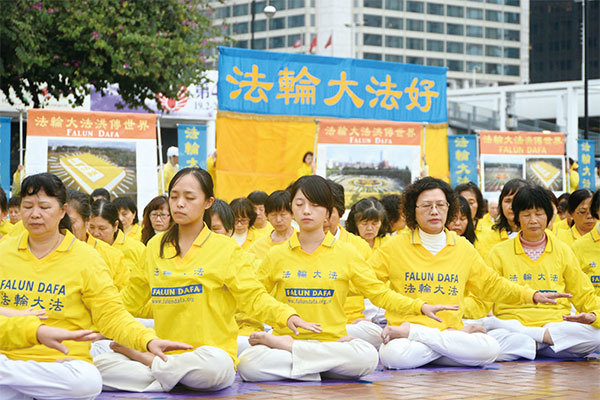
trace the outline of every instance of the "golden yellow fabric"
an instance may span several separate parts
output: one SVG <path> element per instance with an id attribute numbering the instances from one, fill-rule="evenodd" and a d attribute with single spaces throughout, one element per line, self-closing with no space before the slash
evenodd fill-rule
<path id="1" fill-rule="evenodd" d="M 37 337 L 37 330 L 42 323 L 43 322 L 34 316 L 23 316 L 7 317 L 0 314 L 0 350 L 9 350 L 30 347 L 38 344 Z"/>
<path id="2" fill-rule="evenodd" d="M 444 322 L 439 323 L 423 315 L 413 316 L 398 313 L 388 309 L 386 315 L 389 325 L 398 325 L 406 321 L 440 329 L 463 329 L 462 321 L 465 293 L 471 292 L 488 301 L 505 301 L 512 304 L 532 302 L 535 291 L 512 283 L 498 275 L 496 271 L 489 268 L 468 240 L 446 229 L 446 246 L 435 255 L 422 246 L 418 231 L 413 231 L 397 235 L 389 240 L 370 257 L 369 263 L 381 280 L 390 282 L 392 289 L 406 296 L 424 301 L 429 304 L 438 304 L 459 305 L 459 311 L 443 311 L 437 314 Z"/>
<path id="3" fill-rule="evenodd" d="M 95 238 L 91 235 L 89 233 L 87 243 L 94 248 L 98 252 L 105 262 L 108 265 L 111 277 L 116 287 L 120 292 L 127 285 L 129 278 L 130 271 L 126 264 L 123 261 L 124 257 L 123 253 L 117 248 L 113 247 L 101 240 Z"/>
<path id="4" fill-rule="evenodd" d="M 142 227 L 140 225 L 136 224 L 132 224 L 132 225 L 128 231 L 124 233 L 125 237 L 140 241 L 141 242 Z"/>
<path id="5" fill-rule="evenodd" d="M 574 225 L 568 229 L 559 229 L 556 233 L 556 237 L 561 240 L 566 244 L 571 247 L 573 243 L 582 237 L 582 236 Z"/>
<path id="6" fill-rule="evenodd" d="M 496 230 L 484 230 L 480 232 L 476 232 L 477 239 L 474 245 L 475 249 L 480 253 L 481 257 L 485 259 L 490 250 L 497 244 L 501 242 L 509 239 L 507 232 L 504 230 L 500 231 Z"/>
<path id="7" fill-rule="evenodd" d="M 433 124 L 426 127 L 425 146 L 425 156 L 426 162 L 429 168 L 429 175 L 443 180 L 449 183 L 450 179 L 449 162 L 447 135 L 448 125 L 446 124 Z"/>
<path id="8" fill-rule="evenodd" d="M 571 247 L 579 261 L 582 271 L 587 274 L 594 288 L 596 295 L 600 297 L 600 222 L 594 229 L 572 244 Z"/>
<path id="9" fill-rule="evenodd" d="M 297 178 L 299 178 L 303 176 L 312 175 L 313 173 L 311 166 L 303 162 L 301 166 L 298 168 L 297 173 Z"/>
<path id="10" fill-rule="evenodd" d="M 476 234 L 477 233 L 479 228 L 480 231 L 485 229 L 490 230 L 491 230 L 495 222 L 492 219 L 489 213 L 486 213 L 478 222 L 476 230 Z"/>
<path id="11" fill-rule="evenodd" d="M 134 266 L 142 263 L 145 246 L 139 241 L 130 238 L 126 238 L 123 232 L 119 229 L 117 236 L 114 241 L 112 245 L 115 249 L 116 248 L 122 252 L 124 257 L 123 262 L 128 268 L 130 272 L 135 268 Z"/>
<path id="12" fill-rule="evenodd" d="M 0 221 L 0 235 L 3 236 L 7 236 L 12 230 L 14 226 L 13 224 L 6 220 L 2 220 L 4 221 Z"/>
<path id="13" fill-rule="evenodd" d="M 19 236 L 26 231 L 26 227 L 25 229 L 22 219 L 15 224 L 13 225 L 11 230 L 7 233 L 6 237 L 14 237 Z"/>
<path id="14" fill-rule="evenodd" d="M 215 157 L 209 156 L 207 159 L 206 164 L 207 162 L 206 168 L 207 172 L 211 175 L 213 182 L 213 184 L 216 184 L 216 162 L 214 158 Z"/>
<path id="15" fill-rule="evenodd" d="M 44 324 L 70 330 L 89 329 L 95 325 L 102 334 L 138 351 L 147 351 L 147 342 L 157 338 L 153 330 L 145 328 L 126 311 L 120 299 L 119 294 L 110 277 L 108 268 L 98 253 L 88 245 L 75 238 L 71 232 L 65 231 L 64 238 L 56 250 L 42 259 L 37 259 L 28 248 L 28 231 L 22 235 L 10 238 L 0 244 L 0 297 L 4 295 L 11 301 L 8 307 L 22 310 L 32 307 L 37 309 L 44 307 L 48 317 Z M 3 352 L 9 359 L 51 362 L 65 358 L 65 355 L 57 350 L 40 345 L 27 348 Z M 69 358 L 92 362 L 89 342 L 72 342 L 68 341 L 64 343 L 69 347 Z M 27 300 L 22 297 L 18 305 L 13 304 L 17 296 L 26 296 Z"/>
<path id="16" fill-rule="evenodd" d="M 554 225 L 556 226 L 556 230 L 567 229 L 571 228 L 570 227 L 568 223 L 568 219 L 566 218 L 559 221 L 556 221 Z"/>
<path id="17" fill-rule="evenodd" d="M 159 170 L 158 176 L 158 180 L 159 194 L 168 194 L 168 189 L 170 182 L 174 176 L 177 172 L 174 166 L 169 162 L 163 165 L 164 187 L 162 186 L 162 182 Z"/>
<path id="18" fill-rule="evenodd" d="M 257 230 L 253 227 L 248 230 L 248 232 L 246 238 L 244 242 L 241 246 L 244 250 L 248 251 L 257 240 L 261 237 L 257 232 Z"/>
<path id="19" fill-rule="evenodd" d="M 594 289 L 589 278 L 581 269 L 577 259 L 571 249 L 547 230 L 546 234 L 548 239 L 543 255 L 534 262 L 525 252 L 518 236 L 494 247 L 485 261 L 501 275 L 513 282 L 536 291 L 542 290 L 563 293 L 569 293 L 574 296 L 569 299 L 565 298 L 557 299 L 557 304 L 542 304 L 534 305 L 530 304 L 512 305 L 505 304 L 499 301 L 494 303 L 494 315 L 499 318 L 508 320 L 515 319 L 527 326 L 542 326 L 551 322 L 563 322 L 563 315 L 571 315 L 571 302 L 579 312 L 593 312 L 599 315 L 600 311 L 600 298 L 594 294 Z M 600 329 L 600 318 L 591 325 Z"/>
<path id="20" fill-rule="evenodd" d="M 253 230 L 254 229 L 257 236 L 257 240 L 265 236 L 270 235 L 273 230 L 273 228 L 271 224 L 267 221 L 265 226 L 263 228 L 259 228 L 255 226 L 253 226 Z"/>
<path id="21" fill-rule="evenodd" d="M 296 179 L 298 163 L 307 149 L 313 149 L 314 145 L 316 127 L 314 122 L 308 121 L 296 122 L 290 119 L 283 121 L 272 119 L 256 119 L 246 118 L 241 115 L 237 118 L 217 116 L 216 129 L 218 153 L 216 172 L 217 181 L 216 190 L 216 196 L 228 202 L 237 197 L 244 197 L 249 193 L 255 190 L 262 190 L 268 193 L 285 188 Z"/>

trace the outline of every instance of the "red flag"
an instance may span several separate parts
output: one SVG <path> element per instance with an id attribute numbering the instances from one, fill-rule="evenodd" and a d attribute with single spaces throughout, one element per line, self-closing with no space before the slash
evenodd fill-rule
<path id="1" fill-rule="evenodd" d="M 331 34 L 324 48 L 326 49 L 327 48 L 332 45 L 332 34 Z"/>
<path id="2" fill-rule="evenodd" d="M 302 36 L 300 36 L 297 40 L 295 43 L 294 41 L 293 48 L 298 48 L 302 46 Z"/>
<path id="3" fill-rule="evenodd" d="M 309 51 L 309 53 L 312 53 L 314 48 L 317 46 L 317 37 L 316 34 L 312 40 Z"/>

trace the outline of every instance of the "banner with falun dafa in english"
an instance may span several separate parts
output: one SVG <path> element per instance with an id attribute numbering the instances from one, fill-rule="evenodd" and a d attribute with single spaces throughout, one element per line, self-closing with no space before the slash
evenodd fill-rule
<path id="1" fill-rule="evenodd" d="M 348 118 L 439 123 L 447 123 L 446 88 L 446 68 L 356 59 L 285 53 L 219 47 L 219 58 L 218 105 L 220 111 L 259 114 Z"/>
<path id="2" fill-rule="evenodd" d="M 199 167 L 205 169 L 206 167 L 207 151 L 207 142 L 206 125 L 188 124 L 178 124 L 177 127 L 178 140 L 179 158 L 179 164 L 180 168 L 191 167 Z"/>
<path id="3" fill-rule="evenodd" d="M 480 131 L 480 154 L 481 170 L 483 181 L 481 188 L 485 198 L 497 198 L 505 183 L 512 179 L 519 178 L 546 188 L 558 195 L 566 190 L 565 167 L 564 163 L 565 145 L 565 134 L 556 132 L 532 132 L 512 131 L 508 132 L 500 131 Z"/>
<path id="4" fill-rule="evenodd" d="M 477 149 L 477 139 L 476 135 L 468 135 L 449 135 L 448 140 L 449 162 L 451 183 L 453 187 L 465 183 L 472 182 L 478 185 L 478 173 L 477 160 L 478 156 Z"/>
<path id="5" fill-rule="evenodd" d="M 68 188 L 90 194 L 95 188 L 106 188 L 113 197 L 128 196 L 136 200 L 139 210 L 157 195 L 156 118 L 155 114 L 87 112 L 29 109 L 28 115 L 25 169 L 28 175 L 44 172 L 49 172 L 58 176 Z"/>

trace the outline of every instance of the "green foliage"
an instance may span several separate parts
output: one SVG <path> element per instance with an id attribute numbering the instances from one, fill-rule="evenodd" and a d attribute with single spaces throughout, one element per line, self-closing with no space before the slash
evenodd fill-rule
<path id="1" fill-rule="evenodd" d="M 128 107 L 145 107 L 144 100 L 160 93 L 173 99 L 181 86 L 203 83 L 202 73 L 206 70 L 206 60 L 225 39 L 221 29 L 212 25 L 209 0 L 12 0 L 3 2 L 0 17 L 0 89 L 10 100 L 9 89 L 13 89 L 17 97 L 25 104 L 39 106 L 41 90 L 46 86 L 51 97 L 74 95 L 74 105 L 81 105 L 93 85 L 98 91 L 114 83 L 119 85 L 121 96 Z"/>

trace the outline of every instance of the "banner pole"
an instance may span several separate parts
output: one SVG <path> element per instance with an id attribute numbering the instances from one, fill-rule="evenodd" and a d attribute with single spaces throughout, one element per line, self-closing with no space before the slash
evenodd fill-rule
<path id="1" fill-rule="evenodd" d="M 426 128 L 428 124 L 428 122 L 422 122 L 422 163 L 421 161 L 422 166 L 421 168 L 422 176 L 428 176 L 429 174 L 429 170 L 426 163 Z"/>
<path id="2" fill-rule="evenodd" d="M 319 125 L 320 121 L 319 119 L 315 119 L 315 123 L 316 125 L 314 142 L 313 151 L 313 161 L 314 169 L 313 174 L 317 175 L 316 174 L 316 170 L 317 152 L 317 145 L 318 139 Z"/>
<path id="3" fill-rule="evenodd" d="M 481 187 L 483 184 L 483 169 L 481 164 L 480 145 L 480 134 L 481 130 L 475 130 L 476 140 L 476 147 L 477 163 L 476 163 L 478 171 L 477 174 L 477 178 L 478 180 L 477 185 L 480 189 L 481 191 Z"/>
<path id="4" fill-rule="evenodd" d="M 22 111 L 20 111 L 19 114 L 19 166 L 24 166 L 23 154 L 23 118 Z M 19 178 L 21 184 L 22 183 L 24 176 L 24 167 L 22 168 L 19 174 Z"/>
<path id="5" fill-rule="evenodd" d="M 156 125 L 157 129 L 158 142 L 159 156 L 159 170 L 161 186 L 159 193 L 161 193 L 165 194 L 164 191 L 164 179 L 163 166 L 162 145 L 162 138 L 160 124 L 160 117 L 161 116 L 157 115 Z"/>

